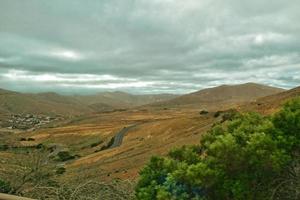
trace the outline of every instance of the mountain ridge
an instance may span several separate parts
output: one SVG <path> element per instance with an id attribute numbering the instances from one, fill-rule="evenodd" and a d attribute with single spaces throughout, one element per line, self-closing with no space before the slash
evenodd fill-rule
<path id="1" fill-rule="evenodd" d="M 169 108 L 180 107 L 186 107 L 193 106 L 202 107 L 206 109 L 213 109 L 220 106 L 220 103 L 227 107 L 236 104 L 253 101 L 258 98 L 274 94 L 285 91 L 284 89 L 253 83 L 243 83 L 245 84 L 231 85 L 222 85 L 215 87 L 203 89 L 192 93 L 186 94 L 170 100 L 149 105 L 149 107 L 165 107 Z"/>

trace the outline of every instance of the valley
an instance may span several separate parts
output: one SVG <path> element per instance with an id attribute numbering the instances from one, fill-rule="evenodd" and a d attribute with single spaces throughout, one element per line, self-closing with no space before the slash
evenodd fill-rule
<path id="1" fill-rule="evenodd" d="M 17 166 L 32 166 L 36 153 L 41 152 L 44 162 L 48 164 L 49 170 L 55 171 L 54 181 L 62 185 L 75 186 L 93 181 L 98 182 L 111 183 L 115 181 L 129 181 L 132 185 L 138 180 L 140 171 L 153 156 L 166 156 L 170 150 L 187 145 L 197 145 L 202 137 L 208 131 L 216 124 L 222 124 L 237 112 L 258 112 L 265 115 L 273 114 L 289 99 L 300 96 L 299 88 L 286 91 L 281 89 L 271 88 L 251 83 L 241 85 L 217 87 L 182 96 L 169 100 L 126 108 L 119 107 L 109 111 L 90 112 L 70 115 L 68 111 L 66 116 L 61 113 L 39 114 L 28 112 L 31 108 L 25 112 L 17 113 L 2 114 L 0 133 L 0 158 L 1 165 L 0 176 L 18 183 L 17 176 Z M 250 98 L 253 91 L 257 91 L 255 97 Z M 132 187 L 127 191 L 132 195 Z M 220 87 L 223 93 L 219 95 Z M 79 110 L 84 108 L 75 108 Z"/>

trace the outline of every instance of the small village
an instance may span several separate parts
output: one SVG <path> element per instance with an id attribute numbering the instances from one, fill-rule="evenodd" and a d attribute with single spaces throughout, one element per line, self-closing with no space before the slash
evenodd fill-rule
<path id="1" fill-rule="evenodd" d="M 51 122 L 56 121 L 60 119 L 60 117 L 48 116 L 44 115 L 26 114 L 12 114 L 10 117 L 2 126 L 7 128 L 10 129 L 14 129 L 27 130 L 32 129 L 39 128 Z"/>

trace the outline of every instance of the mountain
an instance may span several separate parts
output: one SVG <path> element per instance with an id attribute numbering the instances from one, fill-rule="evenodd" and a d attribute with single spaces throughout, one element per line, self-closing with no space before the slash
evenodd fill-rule
<path id="1" fill-rule="evenodd" d="M 16 92 L 0 89 L 0 114 L 23 114 L 27 113 L 32 114 L 63 115 L 65 116 L 72 115 L 80 115 L 88 113 L 106 111 L 111 111 L 117 109 L 125 109 L 144 104 L 156 102 L 164 100 L 168 100 L 175 97 L 175 95 L 164 94 L 150 95 L 135 95 L 129 94 L 122 92 L 110 92 L 100 93 L 96 95 L 82 96 L 66 96 L 51 92 L 47 93 L 29 94 Z"/>
<path id="2" fill-rule="evenodd" d="M 151 107 L 164 107 L 168 108 L 179 107 L 197 107 L 205 109 L 220 109 L 225 108 L 242 103 L 247 102 L 253 101 L 258 98 L 278 93 L 284 91 L 284 89 L 277 88 L 253 83 L 245 83 L 247 84 L 233 85 L 222 85 L 217 87 L 205 89 L 192 93 L 181 96 L 167 101 L 156 103 L 149 105 Z"/>
<path id="3" fill-rule="evenodd" d="M 18 114 L 22 114 L 26 113 L 35 114 L 59 115 L 78 115 L 89 111 L 88 107 L 85 106 L 73 99 L 68 97 L 59 95 L 55 93 L 28 94 L 19 93 L 5 90 L 1 90 L 0 95 L 0 109 L 2 113 L 11 114 L 11 113 Z"/>
<path id="4" fill-rule="evenodd" d="M 224 85 L 217 87 L 205 89 L 192 93 L 180 96 L 169 94 L 143 95 L 135 95 L 122 92 L 104 92 L 93 95 L 79 96 L 81 95 L 70 96 L 66 96 L 51 92 L 47 93 L 29 94 L 16 92 L 0 89 L 0 113 L 5 114 L 9 114 L 13 113 L 17 114 L 24 113 L 36 114 L 59 115 L 68 116 L 79 115 L 98 112 L 118 110 L 119 109 L 127 109 L 140 106 L 150 108 L 181 108 L 214 109 L 223 109 L 244 103 L 253 101 L 259 98 L 279 93 L 284 91 L 283 89 L 266 86 L 253 83 L 245 83 L 247 84 L 235 85 Z"/>
<path id="5" fill-rule="evenodd" d="M 81 96 L 75 96 L 75 99 L 84 104 L 94 108 L 100 107 L 108 107 L 108 106 L 116 108 L 129 108 L 157 102 L 169 100 L 178 96 L 171 94 L 165 94 L 143 95 L 135 95 L 123 92 L 104 92 L 95 95 Z"/>

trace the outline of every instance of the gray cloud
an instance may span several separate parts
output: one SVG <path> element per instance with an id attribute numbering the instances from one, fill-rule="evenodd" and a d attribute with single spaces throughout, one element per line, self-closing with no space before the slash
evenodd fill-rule
<path id="1" fill-rule="evenodd" d="M 243 1 L 237 0 L 182 0 L 120 0 L 89 0 L 85 1 L 75 0 L 29 0 L 25 1 L 9 0 L 1 0 L 0 5 L 0 87 L 22 91 L 46 91 L 50 90 L 65 92 L 92 92 L 104 90 L 121 90 L 138 93 L 164 92 L 183 93 L 221 84 L 238 83 L 252 81 L 287 88 L 291 88 L 300 85 L 299 71 L 300 67 L 300 25 L 298 21 L 300 17 L 300 4 L 298 0 L 276 0 L 272 1 L 262 0 Z M 80 77 L 85 77 L 87 81 L 82 81 Z"/>

